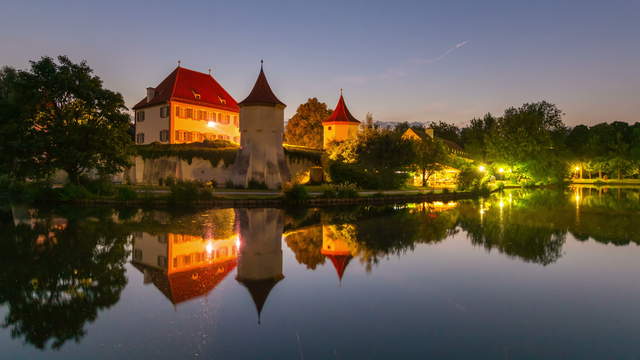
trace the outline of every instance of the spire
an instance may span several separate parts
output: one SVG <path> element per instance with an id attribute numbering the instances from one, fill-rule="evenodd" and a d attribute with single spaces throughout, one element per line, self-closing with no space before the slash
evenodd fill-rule
<path id="1" fill-rule="evenodd" d="M 266 78 L 263 68 L 263 62 L 261 59 L 261 66 L 259 75 L 253 88 L 249 95 L 243 100 L 238 104 L 242 106 L 252 105 L 283 106 L 287 106 L 279 100 L 273 92 Z"/>
<path id="2" fill-rule="evenodd" d="M 340 89 L 340 97 L 338 102 L 332 114 L 328 118 L 323 121 L 323 123 L 338 122 L 345 122 L 360 123 L 349 111 L 345 103 L 342 93 L 342 89 Z"/>
<path id="3" fill-rule="evenodd" d="M 353 256 L 349 255 L 326 255 L 331 261 L 338 275 L 340 284 L 341 285 L 345 270 Z"/>
<path id="4" fill-rule="evenodd" d="M 261 318 L 261 314 L 262 310 L 271 291 L 275 286 L 278 282 L 284 278 L 284 276 L 274 278 L 270 279 L 256 280 L 237 280 L 241 283 L 246 287 L 249 292 L 251 296 L 257 311 L 258 320 L 258 324 L 260 324 Z"/>

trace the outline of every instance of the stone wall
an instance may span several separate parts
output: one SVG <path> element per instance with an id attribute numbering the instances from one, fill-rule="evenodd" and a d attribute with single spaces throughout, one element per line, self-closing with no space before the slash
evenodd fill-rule
<path id="1" fill-rule="evenodd" d="M 232 163 L 228 166 L 221 160 L 214 166 L 207 160 L 195 157 L 189 162 L 174 156 L 149 159 L 145 159 L 140 156 L 136 156 L 133 160 L 133 166 L 126 170 L 122 175 L 122 179 L 116 179 L 117 182 L 121 182 L 133 184 L 142 184 L 155 185 L 167 178 L 172 177 L 178 180 L 193 180 L 206 182 L 213 180 L 218 184 L 225 185 L 231 178 L 234 167 Z M 309 160 L 285 156 L 293 179 L 304 179 L 308 174 L 310 168 L 318 165 Z"/>

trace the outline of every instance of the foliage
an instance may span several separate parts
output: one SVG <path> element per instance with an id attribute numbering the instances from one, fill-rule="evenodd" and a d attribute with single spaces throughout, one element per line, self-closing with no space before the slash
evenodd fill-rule
<path id="1" fill-rule="evenodd" d="M 443 143 L 437 139 L 432 139 L 428 139 L 416 140 L 412 141 L 413 149 L 413 158 L 412 162 L 417 171 L 421 174 L 422 180 L 422 186 L 426 186 L 429 179 L 434 173 L 442 169 L 444 165 L 448 162 L 449 155 Z"/>
<path id="2" fill-rule="evenodd" d="M 304 202 L 310 198 L 309 194 L 305 186 L 300 184 L 288 184 L 283 190 L 285 202 L 292 204 L 296 204 Z"/>
<path id="3" fill-rule="evenodd" d="M 8 151 L 1 159 L 3 168 L 16 180 L 47 177 L 54 169 L 64 169 L 73 183 L 79 183 L 80 176 L 90 171 L 96 171 L 100 174 L 114 174 L 129 165 L 130 122 L 122 96 L 102 87 L 102 82 L 84 62 L 76 64 L 63 55 L 55 61 L 47 56 L 32 62 L 29 71 L 4 71 L 2 75 L 2 107 L 1 111 L 2 122 L 1 131 L 6 139 L 18 139 L 23 149 L 17 149 L 17 144 L 9 144 Z M 24 164 L 33 166 L 32 171 L 25 170 Z"/>
<path id="4" fill-rule="evenodd" d="M 127 187 L 119 187 L 117 191 L 117 199 L 125 201 L 128 201 L 137 199 L 137 192 L 134 190 Z"/>
<path id="5" fill-rule="evenodd" d="M 359 197 L 358 188 L 355 184 L 345 183 L 341 183 L 337 184 L 329 184 L 324 186 L 322 196 L 326 198 L 354 198 Z"/>
<path id="6" fill-rule="evenodd" d="M 310 148 L 298 146 L 283 145 L 284 153 L 288 158 L 297 160 L 308 161 L 314 164 L 318 165 L 321 163 L 321 159 L 323 152 L 317 149 Z"/>
<path id="7" fill-rule="evenodd" d="M 325 256 L 321 254 L 322 244 L 322 226 L 313 226 L 298 230 L 287 236 L 286 235 L 285 242 L 295 255 L 296 260 L 301 264 L 305 265 L 307 269 L 314 270 L 317 266 L 325 263 Z"/>
<path id="8" fill-rule="evenodd" d="M 216 140 L 214 141 L 207 141 L 200 143 L 178 144 L 165 144 L 155 143 L 144 145 L 138 145 L 134 146 L 136 154 L 146 159 L 151 159 L 174 156 L 191 163 L 193 158 L 201 158 L 209 161 L 213 167 L 217 167 L 221 160 L 226 167 L 234 163 L 239 147 L 233 143 L 223 140 Z"/>
<path id="9" fill-rule="evenodd" d="M 170 187 L 169 201 L 173 203 L 182 204 L 189 204 L 204 200 L 212 200 L 214 197 L 211 189 L 206 187 L 203 183 L 195 181 L 178 181 Z"/>
<path id="10" fill-rule="evenodd" d="M 316 97 L 308 99 L 306 103 L 300 105 L 292 118 L 287 123 L 285 130 L 285 139 L 288 144 L 297 145 L 318 149 L 322 149 L 323 145 L 323 129 L 322 122 L 331 115 L 332 111 L 328 108 L 326 104 L 318 101 Z"/>

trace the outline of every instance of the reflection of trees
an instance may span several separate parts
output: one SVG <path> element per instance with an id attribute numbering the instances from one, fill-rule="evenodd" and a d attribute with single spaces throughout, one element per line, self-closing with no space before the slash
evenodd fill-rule
<path id="1" fill-rule="evenodd" d="M 32 226 L 21 224 L 15 227 L 7 224 L 1 226 L 4 235 L 0 245 L 0 261 L 3 265 L 0 271 L 0 304 L 6 304 L 9 310 L 1 326 L 10 329 L 12 337 L 20 338 L 40 349 L 45 348 L 50 340 L 53 349 L 60 348 L 67 340 L 79 341 L 85 334 L 84 324 L 96 320 L 98 311 L 116 304 L 125 285 L 126 237 L 118 228 L 116 224 L 106 218 L 82 218 L 72 217 L 68 219 L 56 218 L 38 222 Z"/>
<path id="2" fill-rule="evenodd" d="M 286 236 L 285 240 L 289 248 L 294 252 L 296 259 L 300 264 L 304 264 L 309 269 L 315 269 L 317 265 L 325 263 L 325 257 L 321 254 L 322 242 L 322 226 L 311 226 L 294 231 Z"/>

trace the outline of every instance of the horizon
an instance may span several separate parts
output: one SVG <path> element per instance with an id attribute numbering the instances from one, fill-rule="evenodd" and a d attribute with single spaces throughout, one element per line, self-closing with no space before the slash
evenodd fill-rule
<path id="1" fill-rule="evenodd" d="M 263 58 L 267 77 L 275 93 L 287 104 L 285 118 L 290 119 L 299 105 L 314 97 L 334 109 L 342 87 L 349 110 L 361 121 L 369 111 L 376 122 L 444 122 L 462 125 L 487 113 L 499 116 L 508 107 L 544 100 L 556 104 L 565 113 L 564 122 L 570 126 L 618 121 L 632 123 L 640 121 L 640 103 L 636 100 L 640 85 L 640 47 L 635 46 L 640 29 L 636 16 L 640 11 L 640 1 L 625 1 L 603 4 L 595 1 L 557 4 L 551 1 L 524 4 L 496 1 L 489 3 L 427 4 L 409 1 L 390 7 L 381 2 L 355 2 L 336 6 L 337 2 L 308 5 L 294 2 L 264 5 L 260 3 L 218 4 L 195 1 L 185 6 L 175 3 L 160 3 L 151 10 L 140 4 L 119 2 L 107 4 L 72 2 L 63 7 L 53 3 L 35 2 L 13 4 L 0 15 L 0 46 L 4 49 L 0 64 L 22 69 L 28 68 L 28 61 L 47 56 L 68 55 L 75 63 L 84 59 L 109 89 L 121 93 L 129 109 L 144 96 L 146 87 L 156 87 L 181 62 L 183 67 L 205 73 L 211 68 L 214 77 L 238 102 L 247 96 L 256 79 Z M 27 17 L 34 24 L 25 29 L 21 25 Z"/>

